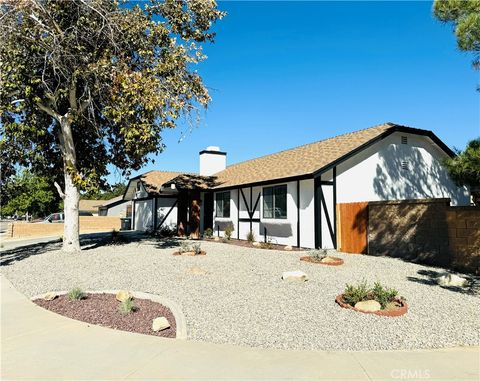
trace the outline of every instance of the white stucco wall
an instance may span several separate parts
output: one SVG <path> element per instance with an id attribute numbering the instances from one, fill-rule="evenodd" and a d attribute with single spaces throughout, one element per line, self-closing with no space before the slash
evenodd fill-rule
<path id="1" fill-rule="evenodd" d="M 127 205 L 128 205 L 130 201 L 125 201 L 121 203 L 112 207 L 108 207 L 106 216 L 111 216 L 126 217 L 126 213 Z"/>
<path id="2" fill-rule="evenodd" d="M 447 172 L 440 162 L 447 157 L 429 138 L 405 133 L 395 133 L 375 144 L 339 165 L 337 169 L 337 203 L 366 201 L 395 200 L 430 198 L 451 198 L 453 205 L 468 205 L 469 197 L 467 189 L 457 187 L 449 178 Z M 401 144 L 401 136 L 407 136 L 409 144 Z M 402 170 L 402 161 L 408 162 L 409 170 Z"/>
<path id="3" fill-rule="evenodd" d="M 241 188 L 246 199 L 244 200 L 240 192 L 239 204 L 240 208 L 237 207 L 237 195 L 239 190 L 235 189 L 231 190 L 230 213 L 230 218 L 218 218 L 214 217 L 214 235 L 217 235 L 217 226 L 220 227 L 220 236 L 224 237 L 224 227 L 227 223 L 231 223 L 235 229 L 232 237 L 245 240 L 250 230 L 250 222 L 246 221 L 240 221 L 238 225 L 238 212 L 240 219 L 249 219 L 246 202 L 249 206 L 252 201 L 251 209 L 255 204 L 259 195 L 260 197 L 257 206 L 253 215 L 253 219 L 260 219 L 260 222 L 256 221 L 252 222 L 252 230 L 257 241 L 263 242 L 265 238 L 264 236 L 265 228 L 267 229 L 267 237 L 273 243 L 296 246 L 297 244 L 297 184 L 295 180 L 292 182 L 280 182 L 269 186 L 287 184 L 287 219 L 263 219 L 263 186 Z M 302 180 L 300 183 L 300 226 L 301 230 L 300 239 L 300 243 L 302 247 L 314 247 L 315 240 L 314 219 L 313 180 Z M 250 192 L 253 194 L 250 199 Z M 216 200 L 214 203 L 216 209 Z"/>

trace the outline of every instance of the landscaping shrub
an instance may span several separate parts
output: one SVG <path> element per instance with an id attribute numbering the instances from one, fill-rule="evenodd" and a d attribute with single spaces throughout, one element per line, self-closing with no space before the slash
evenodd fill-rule
<path id="1" fill-rule="evenodd" d="M 180 247 L 178 251 L 179 253 L 183 253 L 192 251 L 192 249 L 189 243 L 185 241 L 180 244 Z"/>
<path id="2" fill-rule="evenodd" d="M 398 291 L 392 288 L 387 288 L 383 286 L 380 282 L 375 282 L 373 287 L 368 286 L 365 279 L 356 286 L 347 284 L 343 294 L 343 299 L 348 305 L 354 306 L 357 302 L 369 300 L 376 300 L 380 304 L 382 309 L 385 309 L 388 303 L 394 301 L 398 294 Z"/>
<path id="3" fill-rule="evenodd" d="M 274 247 L 272 240 L 273 241 L 271 237 L 267 237 L 266 242 L 262 242 L 261 245 L 262 248 L 265 249 L 273 249 Z"/>
<path id="4" fill-rule="evenodd" d="M 387 288 L 383 286 L 378 282 L 375 282 L 372 290 L 375 300 L 379 302 L 383 310 L 386 307 L 388 303 L 392 302 L 397 296 L 399 292 L 395 289 L 391 288 Z"/>
<path id="5" fill-rule="evenodd" d="M 207 228 L 204 232 L 204 237 L 209 239 L 212 238 L 213 234 L 213 230 L 211 228 Z"/>
<path id="6" fill-rule="evenodd" d="M 234 228 L 232 224 L 230 224 L 226 226 L 224 232 L 225 238 L 228 240 L 230 240 L 233 232 L 234 230 Z"/>
<path id="7" fill-rule="evenodd" d="M 316 250 L 312 250 L 307 254 L 311 257 L 317 260 L 321 260 L 325 258 L 326 257 L 328 253 L 326 249 L 320 249 Z"/>
<path id="8" fill-rule="evenodd" d="M 163 225 L 158 231 L 158 236 L 160 236 L 162 238 L 170 238 L 175 236 L 177 232 L 175 227 L 173 226 Z"/>
<path id="9" fill-rule="evenodd" d="M 69 291 L 68 296 L 69 299 L 72 300 L 80 300 L 85 298 L 85 294 L 80 288 L 76 287 Z"/>
<path id="10" fill-rule="evenodd" d="M 256 238 L 254 233 L 251 229 L 247 234 L 247 236 L 246 237 L 248 242 L 251 243 L 255 242 Z"/>
<path id="11" fill-rule="evenodd" d="M 120 306 L 119 304 L 119 309 L 121 313 L 125 314 L 129 314 L 130 313 L 135 312 L 136 308 L 132 298 L 128 298 L 121 302 Z"/>
<path id="12" fill-rule="evenodd" d="M 200 255 L 201 253 L 201 244 L 199 243 L 197 243 L 192 245 L 192 250 L 195 254 L 196 255 Z"/>

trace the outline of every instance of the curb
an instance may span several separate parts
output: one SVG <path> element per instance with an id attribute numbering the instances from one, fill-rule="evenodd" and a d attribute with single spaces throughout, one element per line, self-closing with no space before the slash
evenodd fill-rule
<path id="1" fill-rule="evenodd" d="M 170 309 L 175 319 L 176 325 L 176 339 L 181 340 L 187 340 L 187 335 L 186 320 L 184 315 L 179 305 L 176 303 L 168 299 L 158 295 L 154 294 L 136 291 L 129 291 L 131 295 L 135 298 L 142 299 L 146 299 L 154 302 L 159 303 Z M 115 295 L 119 290 L 105 290 L 97 291 L 85 290 L 84 293 L 97 294 L 110 294 Z M 38 299 L 42 299 L 45 293 L 41 293 L 43 294 L 36 295 L 30 298 L 31 301 Z M 66 291 L 52 291 L 59 295 L 65 295 L 69 293 Z"/>

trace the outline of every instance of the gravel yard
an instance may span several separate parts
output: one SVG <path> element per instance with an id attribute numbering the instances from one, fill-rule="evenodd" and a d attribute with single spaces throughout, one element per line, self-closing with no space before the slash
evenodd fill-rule
<path id="1" fill-rule="evenodd" d="M 480 299 L 477 295 L 442 288 L 432 283 L 431 278 L 438 269 L 405 262 L 390 258 L 381 258 L 359 255 L 335 254 L 345 260 L 345 265 L 336 267 L 311 264 L 298 259 L 306 253 L 255 249 L 210 242 L 202 242 L 202 248 L 208 252 L 206 256 L 187 257 L 171 255 L 178 247 L 176 242 L 144 241 L 115 246 L 102 246 L 94 245 L 78 254 L 67 254 L 58 250 L 59 244 L 45 245 L 3 253 L 1 271 L 19 291 L 31 296 L 54 290 L 68 290 L 76 286 L 86 290 L 127 289 L 158 294 L 177 302 L 185 314 L 189 339 L 267 348 L 337 350 L 371 350 L 433 348 L 464 345 L 480 345 Z M 340 308 L 334 301 L 337 294 L 342 292 L 346 283 L 356 283 L 363 278 L 370 282 L 379 281 L 388 286 L 395 287 L 407 300 L 409 311 L 403 317 L 391 318 L 363 314 Z M 310 280 L 302 284 L 285 282 L 280 279 L 283 271 L 302 270 L 308 274 Z M 193 266 L 208 271 L 203 275 L 189 271 Z"/>

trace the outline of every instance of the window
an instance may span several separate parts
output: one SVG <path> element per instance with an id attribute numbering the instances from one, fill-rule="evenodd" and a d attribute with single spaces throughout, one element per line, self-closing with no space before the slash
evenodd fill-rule
<path id="1" fill-rule="evenodd" d="M 407 136 L 402 136 L 401 139 L 401 144 L 408 144 L 408 140 Z"/>
<path id="2" fill-rule="evenodd" d="M 281 186 L 267 187 L 263 188 L 263 218 L 268 219 L 268 218 L 277 219 L 287 219 L 287 185 L 279 185 Z"/>
<path id="3" fill-rule="evenodd" d="M 407 161 L 402 161 L 401 164 L 401 168 L 406 171 L 410 170 L 409 169 L 409 165 Z"/>
<path id="4" fill-rule="evenodd" d="M 224 192 L 216 193 L 216 217 L 222 217 L 226 218 L 230 217 L 230 192 L 228 191 L 229 192 Z"/>

